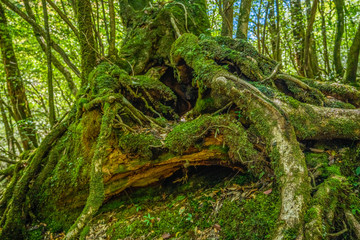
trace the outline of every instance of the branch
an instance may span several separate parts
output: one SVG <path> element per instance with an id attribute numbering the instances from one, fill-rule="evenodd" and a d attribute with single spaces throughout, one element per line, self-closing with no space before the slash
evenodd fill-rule
<path id="1" fill-rule="evenodd" d="M 16 13 L 22 18 L 26 21 L 34 28 L 35 28 L 38 33 L 44 38 L 45 38 L 45 30 L 37 24 L 35 20 L 23 12 L 21 10 L 8 0 L 0 0 L 3 3 L 10 9 Z M 51 45 L 55 51 L 57 51 L 63 59 L 65 63 L 69 66 L 78 77 L 81 77 L 80 71 L 78 69 L 71 61 L 68 56 L 62 48 L 56 43 L 51 39 Z"/>
<path id="2" fill-rule="evenodd" d="M 79 37 L 80 36 L 78 31 L 76 27 L 72 24 L 68 17 L 57 7 L 55 3 L 50 0 L 46 0 L 51 6 L 59 15 L 68 25 L 73 31 L 75 35 L 76 35 L 78 39 Z"/>
<path id="3" fill-rule="evenodd" d="M 0 155 L 0 161 L 3 162 L 9 163 L 11 164 L 15 164 L 18 162 L 9 159 L 5 157 Z"/>

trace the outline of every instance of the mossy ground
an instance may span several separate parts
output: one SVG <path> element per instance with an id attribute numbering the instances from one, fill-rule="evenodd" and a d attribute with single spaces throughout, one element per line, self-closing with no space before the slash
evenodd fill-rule
<path id="1" fill-rule="evenodd" d="M 270 230 L 274 227 L 280 209 L 278 195 L 275 191 L 268 195 L 258 192 L 255 186 L 244 191 L 240 190 L 242 185 L 250 186 L 254 178 L 250 175 L 240 175 L 225 168 L 220 171 L 218 167 L 207 167 L 195 169 L 190 169 L 188 173 L 190 177 L 186 183 L 180 182 L 173 184 L 184 173 L 180 172 L 160 185 L 146 189 L 132 190 L 110 201 L 101 208 L 98 215 L 88 229 L 88 236 L 91 236 L 91 228 L 96 225 L 98 221 L 103 221 L 111 215 L 111 223 L 107 225 L 106 235 L 112 239 L 158 239 L 168 233 L 172 239 L 206 239 L 213 237 L 219 237 L 223 239 L 259 239 L 268 238 L 271 234 Z"/>
<path id="2" fill-rule="evenodd" d="M 137 189 L 129 189 L 122 194 L 110 200 L 102 206 L 92 222 L 87 225 L 82 232 L 80 239 L 98 239 L 106 236 L 107 239 L 161 239 L 162 236 L 169 235 L 169 239 L 208 239 L 214 237 L 222 239 L 269 239 L 276 222 L 280 209 L 279 194 L 274 188 L 270 194 L 262 193 L 272 187 L 268 186 L 259 192 L 257 179 L 249 173 L 241 174 L 226 168 L 212 167 L 199 167 L 195 169 L 190 167 L 186 173 L 189 177 L 186 182 L 180 181 L 184 176 L 185 172 L 179 171 L 171 177 L 160 184 L 152 187 Z M 43 239 L 46 227 L 41 227 L 29 231 L 29 239 Z"/>

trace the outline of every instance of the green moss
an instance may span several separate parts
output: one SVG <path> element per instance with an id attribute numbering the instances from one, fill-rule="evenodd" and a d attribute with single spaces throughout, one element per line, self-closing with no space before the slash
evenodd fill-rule
<path id="1" fill-rule="evenodd" d="M 316 208 L 312 207 L 308 209 L 305 215 L 304 219 L 305 223 L 308 223 L 314 219 L 317 218 L 318 214 L 318 212 Z"/>
<path id="2" fill-rule="evenodd" d="M 175 153 L 182 153 L 195 143 L 197 140 L 201 139 L 215 118 L 208 115 L 204 115 L 191 121 L 178 124 L 167 136 L 165 142 L 165 146 L 171 151 Z"/>
<path id="3" fill-rule="evenodd" d="M 339 101 L 333 100 L 335 101 L 328 101 L 325 103 L 325 107 L 335 108 L 350 109 L 354 109 L 357 108 L 353 105 L 349 103 L 341 102 L 343 101 Z"/>
<path id="4" fill-rule="evenodd" d="M 276 91 L 275 91 L 271 88 L 265 85 L 258 82 L 248 82 L 250 83 L 263 93 L 265 95 L 270 98 L 273 98 L 275 95 Z"/>
<path id="5" fill-rule="evenodd" d="M 121 70 L 118 66 L 111 64 L 107 62 L 101 62 L 89 75 L 89 79 L 90 87 L 93 96 L 99 96 L 111 91 L 111 92 L 115 91 L 120 88 L 119 82 L 115 76 L 120 75 L 127 75 L 127 73 L 123 70 Z"/>
<path id="6" fill-rule="evenodd" d="M 288 228 L 290 229 L 286 229 L 284 233 L 284 239 L 287 240 L 294 240 L 296 239 L 298 234 L 298 230 L 294 228 Z"/>
<path id="7" fill-rule="evenodd" d="M 108 222 L 107 236 L 111 239 L 124 239 L 128 238 L 139 239 L 144 238 L 159 239 L 164 233 L 168 233 L 173 237 L 184 239 L 195 239 L 199 236 L 199 232 L 206 233 L 213 229 L 214 224 L 219 224 L 223 230 L 217 233 L 220 239 L 234 239 L 229 236 L 236 234 L 250 237 L 241 239 L 259 239 L 262 235 L 270 237 L 270 230 L 275 224 L 280 208 L 279 196 L 276 190 L 269 195 L 259 194 L 253 199 L 231 201 L 230 195 L 223 195 L 224 189 L 235 184 L 251 183 L 251 175 L 231 175 L 230 181 L 224 181 L 224 177 L 229 177 L 229 172 L 221 171 L 217 168 L 210 168 L 205 171 L 196 172 L 194 176 L 189 168 L 189 180 L 184 184 L 172 184 L 166 183 L 160 186 L 156 186 L 130 191 L 115 198 L 106 203 L 99 211 L 99 215 L 94 220 L 92 226 L 96 226 L 96 221 L 103 221 Z M 223 203 L 220 211 L 215 214 L 214 203 Z M 261 224 L 262 228 L 256 228 L 256 223 Z M 235 216 L 239 218 L 233 220 L 228 216 Z M 247 226 L 254 231 L 247 231 Z M 110 215 L 112 220 L 116 219 L 115 223 L 109 219 Z M 248 218 L 247 214 L 252 214 Z"/>
<path id="8" fill-rule="evenodd" d="M 316 167 L 320 164 L 325 164 L 327 165 L 329 161 L 328 158 L 328 154 L 326 153 L 313 153 L 307 152 L 309 153 L 305 153 L 305 157 L 307 165 L 311 168 L 315 168 Z"/>
<path id="9" fill-rule="evenodd" d="M 40 226 L 40 228 L 32 230 L 27 232 L 28 233 L 27 235 L 27 239 L 30 240 L 42 240 L 44 237 L 42 233 L 43 230 Z"/>
<path id="10" fill-rule="evenodd" d="M 328 123 L 326 127 L 334 130 L 340 134 L 342 134 L 346 136 L 351 136 L 355 138 L 357 138 L 356 133 L 357 133 L 358 125 L 353 119 L 343 118 L 332 118 Z"/>
<path id="11" fill-rule="evenodd" d="M 141 133 L 137 134 L 131 133 L 122 133 L 122 134 L 118 136 L 120 148 L 126 153 L 139 154 L 140 156 L 144 161 L 152 158 L 153 154 L 151 149 L 152 147 L 161 146 L 161 143 L 159 139 L 155 138 L 155 136 L 149 133 Z"/>
<path id="12" fill-rule="evenodd" d="M 213 105 L 214 107 L 214 99 L 211 97 L 207 97 L 209 98 L 198 99 L 196 102 L 196 104 L 193 111 L 197 113 L 206 113 L 214 110 Z"/>
<path id="13" fill-rule="evenodd" d="M 223 239 L 271 239 L 272 235 L 272 231 L 275 227 L 280 209 L 280 201 L 275 192 L 269 195 L 260 194 L 256 195 L 255 199 L 247 199 L 242 202 L 230 201 L 225 201 L 218 215 L 219 223 L 222 227 L 222 231 L 221 231 Z"/>
<path id="14" fill-rule="evenodd" d="M 81 240 L 85 240 L 86 239 L 86 235 L 89 233 L 90 229 L 89 225 L 88 226 L 87 224 L 81 232 L 79 238 Z"/>

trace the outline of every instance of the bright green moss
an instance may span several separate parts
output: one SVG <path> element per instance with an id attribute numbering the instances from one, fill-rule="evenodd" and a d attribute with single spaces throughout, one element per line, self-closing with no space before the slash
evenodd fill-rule
<path id="1" fill-rule="evenodd" d="M 140 133 L 141 134 L 126 133 L 122 133 L 122 134 L 118 136 L 119 145 L 122 150 L 126 153 L 128 153 L 139 154 L 142 159 L 144 160 L 148 160 L 152 158 L 153 154 L 151 150 L 152 147 L 162 146 L 160 140 L 155 138 L 152 134 Z"/>
<path id="2" fill-rule="evenodd" d="M 311 168 L 315 168 L 316 167 L 320 164 L 324 164 L 324 165 L 328 163 L 329 162 L 328 158 L 328 154 L 326 153 L 311 153 L 307 152 L 309 153 L 305 153 L 305 157 L 307 165 Z"/>
<path id="3" fill-rule="evenodd" d="M 204 115 L 196 119 L 188 122 L 178 124 L 167 136 L 165 142 L 165 146 L 171 151 L 175 153 L 181 153 L 185 151 L 191 146 L 199 139 L 201 139 L 206 132 L 205 130 L 210 126 L 213 120 L 213 117 L 206 115 Z"/>
<path id="4" fill-rule="evenodd" d="M 241 202 L 233 201 L 224 201 L 221 209 L 218 215 L 219 223 L 222 227 L 222 235 L 223 239 L 271 239 L 272 231 L 275 227 L 280 209 L 280 201 L 276 192 L 269 195 L 260 194 L 256 195 L 255 199 L 248 199 Z"/>
<path id="5" fill-rule="evenodd" d="M 355 138 L 358 138 L 356 132 L 357 134 L 358 125 L 353 119 L 339 118 L 334 118 L 330 120 L 327 125 L 326 128 L 334 129 L 336 131 L 340 134 L 342 134 L 346 136 L 351 136 Z"/>

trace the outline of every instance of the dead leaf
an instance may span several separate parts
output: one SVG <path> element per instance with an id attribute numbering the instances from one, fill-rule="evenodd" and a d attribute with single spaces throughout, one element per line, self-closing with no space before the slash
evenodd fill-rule
<path id="1" fill-rule="evenodd" d="M 323 153 L 324 151 L 325 150 L 313 148 L 310 148 L 310 151 L 317 153 Z"/>
<path id="2" fill-rule="evenodd" d="M 221 226 L 218 224 L 214 224 L 213 228 L 219 231 L 221 231 Z"/>
<path id="3" fill-rule="evenodd" d="M 162 239 L 168 239 L 172 236 L 168 233 L 165 233 L 162 235 Z"/>
<path id="4" fill-rule="evenodd" d="M 180 208 L 179 211 L 180 216 L 183 212 L 184 214 L 185 208 L 184 206 Z"/>
<path id="5" fill-rule="evenodd" d="M 270 189 L 263 192 L 263 193 L 267 195 L 271 193 L 272 191 L 272 189 Z"/>

